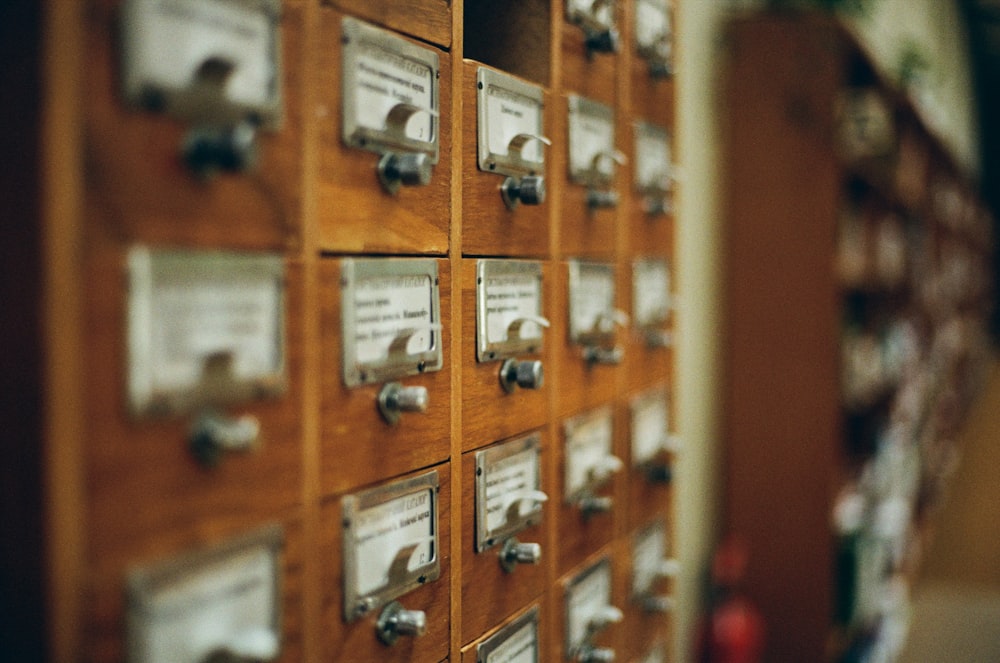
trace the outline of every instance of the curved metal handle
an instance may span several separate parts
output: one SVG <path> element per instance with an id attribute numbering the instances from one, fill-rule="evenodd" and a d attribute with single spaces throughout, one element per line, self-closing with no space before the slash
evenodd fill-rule
<path id="1" fill-rule="evenodd" d="M 410 339 L 418 333 L 425 331 L 440 331 L 443 326 L 439 323 L 427 323 L 429 324 L 416 325 L 399 331 L 390 344 L 388 352 L 390 358 L 401 359 L 410 355 L 407 349 Z"/>
<path id="2" fill-rule="evenodd" d="M 549 138 L 540 135 L 525 133 L 519 133 L 512 137 L 508 143 L 508 153 L 512 153 L 521 159 L 521 153 L 525 145 L 533 141 L 537 141 L 546 146 L 551 146 L 552 142 Z"/>
<path id="3" fill-rule="evenodd" d="M 438 111 L 431 109 L 404 102 L 400 102 L 393 106 L 390 110 L 385 119 L 385 130 L 401 138 L 405 138 L 405 131 L 406 125 L 412 117 L 418 113 L 423 112 L 434 118 L 439 116 Z"/>
<path id="4" fill-rule="evenodd" d="M 624 613 L 618 608 L 614 606 L 608 605 L 595 610 L 589 617 L 587 624 L 587 629 L 588 633 L 593 634 L 602 630 L 613 624 L 622 622 L 624 618 Z"/>
<path id="5" fill-rule="evenodd" d="M 546 493 L 540 490 L 526 489 L 525 490 L 515 491 L 506 496 L 503 508 L 508 522 L 515 519 L 520 515 L 519 511 L 521 503 L 526 502 L 531 502 L 534 504 L 545 503 L 549 499 Z"/>
<path id="6" fill-rule="evenodd" d="M 612 475 L 621 470 L 624 466 L 623 461 L 614 455 L 606 455 L 591 466 L 588 471 L 591 481 L 596 482 L 601 482 L 606 480 Z"/>
<path id="7" fill-rule="evenodd" d="M 213 411 L 202 415 L 197 421 L 190 436 L 189 445 L 192 452 L 201 463 L 210 467 L 217 465 L 225 452 L 251 452 L 259 446 L 261 425 L 256 417 L 249 415 L 238 417 L 226 417 Z"/>
<path id="8" fill-rule="evenodd" d="M 520 333 L 521 329 L 525 323 L 532 323 L 544 328 L 549 328 L 551 324 L 547 318 L 540 316 L 533 316 L 529 315 L 516 318 L 509 323 L 507 327 L 507 334 L 508 340 L 520 339 Z"/>
<path id="9" fill-rule="evenodd" d="M 616 325 L 620 327 L 627 327 L 629 323 L 630 319 L 629 315 L 620 309 L 612 309 L 599 313 L 596 317 L 592 331 L 596 333 L 606 334 L 613 332 Z"/>

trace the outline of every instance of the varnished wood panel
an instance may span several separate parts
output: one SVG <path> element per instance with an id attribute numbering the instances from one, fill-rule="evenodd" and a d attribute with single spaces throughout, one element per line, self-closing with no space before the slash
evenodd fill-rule
<path id="1" fill-rule="evenodd" d="M 337 7 L 347 14 L 368 20 L 428 42 L 447 48 L 451 45 L 452 35 L 451 27 L 452 13 L 450 0 L 409 0 L 402 2 L 395 0 L 322 0 L 327 4 Z"/>
<path id="2" fill-rule="evenodd" d="M 534 601 L 525 608 L 499 623 L 494 624 L 484 631 L 471 642 L 461 647 L 461 663 L 483 663 L 477 657 L 477 647 L 500 630 L 516 620 L 533 607 L 538 607 L 538 638 L 537 643 L 539 655 L 539 661 L 544 661 L 547 652 L 546 647 L 549 640 L 545 635 L 549 620 L 547 612 L 549 601 Z M 548 598 L 547 594 L 540 598 Z"/>
<path id="3" fill-rule="evenodd" d="M 123 247 L 111 246 L 93 247 L 88 269 L 87 334 L 88 403 L 87 456 L 90 557 L 92 569 L 102 577 L 112 579 L 135 560 L 158 556 L 181 541 L 192 544 L 199 538 L 244 523 L 276 518 L 300 500 L 302 475 L 301 421 L 302 377 L 305 349 L 302 344 L 302 264 L 289 260 L 286 275 L 286 352 L 288 388 L 282 397 L 225 408 L 224 414 L 256 416 L 261 426 L 260 449 L 247 453 L 226 453 L 217 467 L 209 469 L 198 463 L 189 450 L 189 434 L 197 414 L 159 419 L 133 420 L 126 412 L 126 276 Z"/>
<path id="4" fill-rule="evenodd" d="M 616 77 L 619 65 L 619 57 L 617 53 L 596 53 L 588 56 L 584 32 L 580 27 L 563 20 L 561 45 L 562 51 L 562 88 L 565 92 L 577 94 L 610 105 L 614 106 L 616 98 Z"/>
<path id="5" fill-rule="evenodd" d="M 451 177 L 451 54 L 424 44 L 420 45 L 437 51 L 440 60 L 439 85 L 440 92 L 439 159 L 433 170 L 431 182 L 427 186 L 401 187 L 396 196 L 386 193 L 378 181 L 376 170 L 379 154 L 348 147 L 342 141 L 342 13 L 323 6 L 320 12 L 317 43 L 315 88 L 319 154 L 316 181 L 319 246 L 322 250 L 343 253 L 412 253 L 443 254 L 448 251 L 449 233 Z M 393 3 L 402 8 L 407 3 Z"/>
<path id="6" fill-rule="evenodd" d="M 439 478 L 438 509 L 438 549 L 440 556 L 440 577 L 396 598 L 405 609 L 425 611 L 427 630 L 422 637 L 402 637 L 391 647 L 382 644 L 377 638 L 375 626 L 380 609 L 349 624 L 344 621 L 343 605 L 342 496 L 323 503 L 320 519 L 319 546 L 322 563 L 322 607 L 323 655 L 325 660 L 364 663 L 436 663 L 448 657 L 450 623 L 449 619 L 451 558 L 450 553 L 451 476 L 449 464 L 436 466 Z M 395 477 L 400 480 L 408 477 Z"/>
<path id="7" fill-rule="evenodd" d="M 621 365 L 589 364 L 582 358 L 583 346 L 570 343 L 568 328 L 568 266 L 561 262 L 554 265 L 550 278 L 554 285 L 549 309 L 557 313 L 550 318 L 551 326 L 547 332 L 547 337 L 555 348 L 554 367 L 556 373 L 555 416 L 562 417 L 612 401 L 616 392 L 616 386 Z M 616 302 L 621 309 L 623 295 L 619 290 L 616 294 Z M 616 333 L 620 337 L 625 333 L 620 330 Z"/>
<path id="8" fill-rule="evenodd" d="M 543 258 L 550 256 L 549 225 L 551 217 L 551 203 L 547 201 L 540 205 L 519 205 L 513 210 L 509 210 L 502 200 L 500 190 L 506 176 L 481 171 L 478 167 L 478 105 L 477 71 L 482 64 L 466 59 L 463 63 L 463 73 L 462 190 L 463 228 L 462 251 L 463 255 L 517 256 Z M 559 145 L 545 146 L 545 183 L 551 198 L 552 168 L 552 153 Z M 551 132 L 555 120 L 550 95 L 546 93 L 543 126 L 545 132 Z"/>
<path id="9" fill-rule="evenodd" d="M 340 266 L 339 260 L 324 257 L 320 264 L 321 347 L 322 399 L 321 424 L 321 488 L 323 495 L 339 494 L 351 488 L 434 464 L 447 459 L 450 447 L 449 436 L 451 411 L 450 314 L 451 283 L 449 261 L 439 260 L 439 282 L 443 365 L 440 371 L 402 378 L 400 382 L 406 386 L 425 386 L 429 393 L 429 404 L 426 413 L 403 413 L 398 423 L 392 427 L 383 420 L 377 408 L 376 399 L 382 384 L 376 384 L 347 388 L 343 383 Z"/>
<path id="10" fill-rule="evenodd" d="M 119 40 L 117 36 L 119 0 L 96 0 L 89 14 L 86 38 L 85 151 L 83 169 L 89 199 L 101 214 L 93 221 L 102 232 L 124 241 L 141 241 L 159 244 L 270 248 L 299 245 L 300 237 L 302 125 L 301 95 L 303 70 L 300 44 L 303 37 L 303 11 L 300 3 L 286 3 L 280 24 L 283 32 L 284 120 L 280 131 L 259 131 L 259 164 L 256 171 L 246 174 L 220 174 L 206 181 L 194 176 L 183 163 L 179 150 L 190 126 L 162 115 L 125 107 L 120 92 Z"/>
<path id="11" fill-rule="evenodd" d="M 643 120 L 669 128 L 675 126 L 676 102 L 675 93 L 676 83 L 674 77 L 654 78 L 649 75 L 649 65 L 647 60 L 634 53 L 630 59 L 630 80 L 632 117 L 637 120 Z"/>
<path id="12" fill-rule="evenodd" d="M 510 574 L 501 568 L 498 557 L 502 544 L 479 553 L 475 552 L 476 530 L 476 465 L 474 452 L 463 453 L 462 524 L 462 643 L 469 643 L 492 627 L 537 599 L 545 591 L 549 565 L 553 564 L 553 555 L 547 544 L 547 531 L 552 522 L 552 505 L 556 502 L 550 493 L 550 501 L 543 505 L 542 522 L 514 534 L 521 543 L 532 542 L 542 544 L 542 559 L 538 565 L 518 565 Z M 548 493 L 544 469 L 551 456 L 550 446 L 543 431 L 541 462 L 542 490 Z"/>
<path id="13" fill-rule="evenodd" d="M 463 259 L 462 328 L 463 357 L 462 372 L 462 406 L 463 450 L 474 449 L 540 426 L 548 419 L 552 378 L 537 390 L 517 388 L 513 393 L 506 393 L 500 384 L 499 373 L 502 361 L 476 362 L 476 278 L 477 259 Z M 542 360 L 544 372 L 552 370 L 552 347 L 560 342 L 548 328 L 544 332 L 543 353 L 525 354 L 517 359 Z M 555 310 L 548 305 L 550 291 L 549 282 L 551 271 L 547 262 L 543 267 L 543 309 L 550 314 Z"/>
<path id="14" fill-rule="evenodd" d="M 94 663 L 113 663 L 126 660 L 126 575 L 132 569 L 169 560 L 176 556 L 223 544 L 229 539 L 241 536 L 265 525 L 279 523 L 283 529 L 281 616 L 282 637 L 280 657 L 274 659 L 283 663 L 295 663 L 303 660 L 303 629 L 302 600 L 307 588 L 303 585 L 304 538 L 301 519 L 297 508 L 264 520 L 256 520 L 246 514 L 226 514 L 225 520 L 192 519 L 176 526 L 161 536 L 155 549 L 135 550 L 133 556 L 116 562 L 113 566 L 103 565 L 91 575 L 85 604 L 87 608 L 85 650 L 79 659 Z"/>

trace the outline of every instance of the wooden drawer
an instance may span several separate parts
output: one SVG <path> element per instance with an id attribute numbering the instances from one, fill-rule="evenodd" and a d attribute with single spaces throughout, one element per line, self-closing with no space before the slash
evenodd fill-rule
<path id="1" fill-rule="evenodd" d="M 502 657 L 489 659 L 485 658 L 499 647 L 519 636 L 524 629 L 531 629 L 533 623 L 536 635 L 534 658 L 527 659 L 533 661 L 546 661 L 549 640 L 546 636 L 550 621 L 547 614 L 548 604 L 536 601 L 520 612 L 482 632 L 481 635 L 461 649 L 461 663 L 484 663 L 488 660 L 520 660 L 516 658 L 506 658 Z M 518 647 L 514 651 L 525 654 L 530 650 Z M 524 646 L 528 644 L 518 638 L 517 642 Z"/>
<path id="2" fill-rule="evenodd" d="M 555 457 L 557 464 L 556 482 L 549 495 L 556 515 L 557 543 L 556 573 L 562 574 L 611 541 L 620 522 L 624 524 L 629 506 L 624 502 L 626 473 L 623 468 L 611 475 L 606 481 L 589 492 L 598 499 L 608 498 L 612 501 L 610 509 L 603 512 L 584 513 L 576 497 L 567 497 L 566 483 L 567 469 L 567 423 L 598 413 L 602 408 L 579 413 L 558 423 L 558 441 Z M 605 406 L 612 416 L 612 454 L 623 461 L 621 424 L 612 406 Z"/>
<path id="3" fill-rule="evenodd" d="M 438 260 L 443 364 L 441 370 L 399 379 L 404 386 L 425 386 L 430 396 L 425 413 L 403 413 L 397 425 L 389 425 L 380 414 L 376 403 L 382 384 L 370 384 L 347 388 L 344 383 L 341 308 L 341 261 L 333 259 L 322 259 L 319 268 L 321 305 L 322 387 L 321 434 L 321 490 L 324 495 L 338 494 L 354 487 L 446 460 L 450 451 L 450 311 L 450 269 L 448 260 Z"/>
<path id="4" fill-rule="evenodd" d="M 560 6 L 561 12 L 556 13 L 563 16 L 561 32 L 562 67 L 562 89 L 571 92 L 613 105 L 617 97 L 616 78 L 621 59 L 617 53 L 600 53 L 588 54 L 584 29 L 565 18 L 566 0 L 556 0 L 555 4 Z M 616 20 L 618 29 L 621 30 L 621 12 L 618 8 Z M 619 50 L 624 47 L 620 42 Z M 625 3 L 617 2 L 619 6 Z"/>
<path id="5" fill-rule="evenodd" d="M 618 228 L 627 196 L 628 164 L 615 166 L 615 174 L 610 184 L 601 187 L 602 190 L 609 189 L 619 193 L 619 202 L 615 207 L 591 209 L 588 205 L 588 186 L 571 180 L 569 172 L 569 156 L 570 144 L 568 124 L 569 100 L 564 94 L 554 98 L 554 109 L 558 127 L 554 138 L 557 151 L 561 152 L 557 166 L 561 166 L 552 175 L 557 180 L 556 189 L 561 197 L 562 210 L 559 222 L 559 257 L 582 256 L 604 259 L 613 259 L 616 254 L 618 235 Z M 615 145 L 619 150 L 623 141 L 616 125 Z"/>
<path id="6" fill-rule="evenodd" d="M 259 161 L 256 171 L 245 174 L 220 174 L 205 181 L 196 176 L 182 163 L 181 146 L 191 126 L 164 115 L 126 107 L 121 94 L 119 34 L 120 0 L 95 0 L 93 9 L 87 13 L 85 81 L 83 85 L 85 176 L 89 207 L 93 210 L 92 230 L 121 240 L 160 244 L 279 249 L 297 246 L 300 240 L 302 125 L 302 61 L 300 45 L 304 37 L 302 4 L 286 2 L 281 16 L 284 109 L 281 129 L 259 131 Z"/>
<path id="7" fill-rule="evenodd" d="M 567 596 L 572 586 L 598 565 L 607 562 L 611 568 L 611 605 L 623 610 L 624 598 L 621 592 L 620 574 L 616 569 L 619 563 L 613 552 L 613 547 L 609 545 L 585 559 L 562 575 L 552 589 L 552 623 L 550 645 L 550 657 L 545 660 L 558 661 L 578 661 L 576 657 L 571 657 L 566 647 L 569 616 L 567 608 Z M 610 649 L 620 656 L 622 649 L 623 625 L 619 623 L 609 625 L 594 636 L 591 641 L 592 646 Z"/>
<path id="8" fill-rule="evenodd" d="M 665 641 L 673 621 L 673 609 L 663 612 L 651 610 L 644 604 L 644 600 L 651 598 L 673 599 L 673 580 L 663 578 L 655 580 L 648 587 L 646 594 L 639 596 L 634 592 L 635 556 L 634 546 L 639 536 L 644 534 L 643 528 L 636 528 L 627 536 L 616 541 L 616 558 L 619 562 L 616 568 L 617 580 L 623 599 L 621 607 L 626 615 L 621 625 L 624 636 L 619 654 L 622 660 L 630 661 L 638 659 L 649 652 L 651 643 Z M 652 525 L 654 521 L 648 518 L 645 527 Z M 665 550 L 670 543 L 664 540 Z"/>
<path id="9" fill-rule="evenodd" d="M 500 382 L 500 371 L 503 361 L 476 361 L 477 327 L 476 291 L 477 285 L 477 259 L 463 259 L 462 340 L 463 344 L 462 385 L 462 404 L 463 450 L 470 450 L 542 425 L 547 420 L 552 376 L 546 373 L 541 389 L 516 388 L 511 394 L 505 391 Z M 551 329 L 544 330 L 542 353 L 517 354 L 517 360 L 542 361 L 543 370 L 547 372 L 553 369 L 553 347 L 560 342 Z M 546 304 L 551 300 L 551 269 L 547 262 L 542 265 L 543 285 L 543 306 L 546 311 L 558 310 Z"/>
<path id="10" fill-rule="evenodd" d="M 197 462 L 188 445 L 197 413 L 134 420 L 127 412 L 126 395 L 127 357 L 126 272 L 124 248 L 94 245 L 87 267 L 86 335 L 88 388 L 86 392 L 86 450 L 90 559 L 99 574 L 118 574 L 125 565 L 177 549 L 179 542 L 190 546 L 201 537 L 233 529 L 241 524 L 277 518 L 300 500 L 302 473 L 302 376 L 305 352 L 302 337 L 303 269 L 299 262 L 286 261 L 286 314 L 285 333 L 287 388 L 283 396 L 218 409 L 222 414 L 255 416 L 260 424 L 260 446 L 253 452 L 226 452 L 216 467 L 207 467 Z"/>
<path id="11" fill-rule="evenodd" d="M 379 155 L 373 152 L 346 146 L 343 140 L 342 65 L 342 13 L 325 6 L 320 10 L 316 59 L 317 136 L 319 149 L 316 190 L 320 249 L 327 251 L 346 253 L 393 253 L 446 254 L 449 244 L 451 157 L 451 54 L 408 38 L 403 39 L 435 52 L 439 58 L 439 154 L 429 185 L 423 186 L 401 187 L 396 195 L 389 194 L 380 185 L 376 171 Z M 406 3 L 392 3 L 400 7 L 411 7 Z"/>
<path id="12" fill-rule="evenodd" d="M 614 397 L 621 365 L 587 363 L 583 356 L 584 347 L 569 340 L 568 267 L 564 261 L 556 264 L 552 274 L 551 303 L 547 310 L 558 312 L 550 318 L 551 326 L 547 334 L 556 348 L 554 362 L 555 376 L 555 416 L 561 417 L 611 401 Z M 616 302 L 623 303 L 621 290 L 616 288 Z M 624 339 L 625 332 L 618 330 L 616 338 Z"/>
<path id="13" fill-rule="evenodd" d="M 452 20 L 451 3 L 447 0 L 412 0 L 404 3 L 392 0 L 323 0 L 324 4 L 334 6 L 347 13 L 446 48 L 452 44 L 451 24 Z"/>
<path id="14" fill-rule="evenodd" d="M 243 513 L 230 513 L 225 519 L 205 520 L 190 520 L 157 538 L 154 545 L 131 545 L 126 557 L 116 556 L 114 560 L 101 559 L 88 578 L 85 648 L 80 659 L 97 663 L 109 663 L 127 660 L 127 635 L 125 629 L 128 608 L 127 591 L 129 573 L 140 568 L 171 562 L 177 558 L 214 548 L 258 530 L 263 525 L 280 524 L 283 538 L 280 613 L 282 637 L 280 657 L 273 660 L 289 663 L 303 660 L 303 559 L 305 554 L 301 518 L 297 507 L 272 520 L 257 521 Z"/>
<path id="15" fill-rule="evenodd" d="M 438 550 L 440 554 L 440 573 L 438 579 L 427 582 L 395 599 L 407 610 L 422 610 L 426 616 L 426 633 L 419 637 L 400 637 L 394 645 L 388 646 L 379 641 L 376 634 L 376 623 L 381 609 L 376 609 L 369 615 L 348 623 L 344 617 L 343 516 L 343 495 L 324 503 L 321 508 L 319 549 L 322 562 L 322 610 L 323 654 L 326 660 L 368 662 L 393 662 L 436 663 L 448 657 L 450 622 L 450 505 L 451 501 L 450 466 L 446 463 L 432 468 L 438 474 Z M 424 475 L 427 471 L 420 471 L 382 484 Z"/>
<path id="16" fill-rule="evenodd" d="M 522 543 L 539 543 L 542 548 L 541 561 L 537 564 L 518 564 L 508 572 L 501 567 L 499 556 L 503 546 L 502 541 L 482 552 L 476 553 L 477 525 L 477 502 L 476 498 L 477 464 L 475 451 L 463 454 L 463 476 L 465 480 L 462 495 L 463 514 L 462 519 L 463 556 L 462 563 L 462 642 L 467 643 L 541 595 L 545 588 L 554 552 L 548 546 L 548 531 L 552 524 L 551 508 L 543 504 L 543 511 L 550 511 L 540 516 L 541 522 L 527 527 L 511 535 Z M 551 455 L 544 431 L 537 433 L 543 442 L 539 469 L 542 480 L 542 490 L 547 492 L 544 467 Z M 555 504 L 555 496 L 549 493 L 550 504 Z"/>
<path id="17" fill-rule="evenodd" d="M 478 124 L 477 73 L 482 64 L 471 60 L 465 60 L 463 78 L 462 186 L 463 216 L 471 221 L 463 226 L 462 253 L 466 255 L 522 256 L 545 258 L 550 252 L 551 202 L 547 201 L 539 205 L 520 204 L 513 210 L 508 209 L 501 196 L 501 188 L 507 176 L 481 171 L 478 166 Z M 552 155 L 559 147 L 555 143 L 545 148 L 545 184 L 548 190 L 548 200 L 555 194 L 552 185 Z M 546 92 L 544 96 L 545 107 L 543 124 L 546 137 L 553 139 L 553 110 L 550 95 Z"/>

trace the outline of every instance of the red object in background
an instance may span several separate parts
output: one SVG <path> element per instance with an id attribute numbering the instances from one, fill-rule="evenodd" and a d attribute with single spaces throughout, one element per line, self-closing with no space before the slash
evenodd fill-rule
<path id="1" fill-rule="evenodd" d="M 747 554 L 745 545 L 737 539 L 731 537 L 719 547 L 713 559 L 712 572 L 712 605 L 711 612 L 699 627 L 697 662 L 702 663 L 759 663 L 763 649 L 764 635 L 763 620 L 754 605 L 741 593 L 739 586 L 746 568 Z"/>

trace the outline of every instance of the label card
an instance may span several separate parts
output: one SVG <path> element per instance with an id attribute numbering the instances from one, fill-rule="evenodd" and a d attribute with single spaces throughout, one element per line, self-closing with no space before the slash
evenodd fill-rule
<path id="1" fill-rule="evenodd" d="M 672 44 L 672 32 L 669 0 L 636 0 L 635 7 L 635 35 L 637 51 L 640 55 L 650 61 L 663 62 L 668 62 L 671 56 Z"/>
<path id="2" fill-rule="evenodd" d="M 286 387 L 284 323 L 284 259 L 279 255 L 208 251 L 169 251 L 137 246 L 128 251 L 128 396 L 130 412 L 139 417 L 189 412 L 209 403 L 231 403 L 248 401 L 282 394 Z"/>
<path id="3" fill-rule="evenodd" d="M 477 362 L 490 361 L 514 356 L 519 354 L 541 352 L 543 338 L 542 311 L 542 268 L 539 262 L 484 259 L 477 262 Z"/>
<path id="4" fill-rule="evenodd" d="M 610 264 L 585 262 L 572 260 L 568 262 L 569 276 L 569 333 L 571 342 L 582 345 L 587 345 L 614 341 L 615 281 L 614 267 Z"/>
<path id="5" fill-rule="evenodd" d="M 418 45 L 394 34 L 346 16 L 342 22 L 343 42 L 342 89 L 343 97 L 343 140 L 349 146 L 380 153 L 388 151 L 421 152 L 430 156 L 433 163 L 437 163 L 439 151 L 439 57 L 436 51 Z"/>
<path id="6" fill-rule="evenodd" d="M 651 462 L 666 448 L 669 437 L 668 428 L 668 412 L 666 387 L 661 387 L 638 396 L 630 402 L 631 420 L 631 447 L 632 463 L 636 466 Z"/>
<path id="7" fill-rule="evenodd" d="M 608 480 L 617 468 L 617 460 L 613 455 L 613 423 L 611 407 L 603 407 L 568 420 L 564 423 L 565 443 L 565 458 L 564 495 L 567 502 L 573 502 L 583 493 L 600 487 Z"/>
<path id="8" fill-rule="evenodd" d="M 669 265 L 665 259 L 653 258 L 637 259 L 633 264 L 633 313 L 635 326 L 640 329 L 647 329 L 659 327 L 669 320 L 672 305 L 671 298 Z"/>
<path id="9" fill-rule="evenodd" d="M 664 643 L 660 642 L 653 646 L 645 656 L 640 659 L 640 663 L 667 663 L 667 649 Z"/>
<path id="10" fill-rule="evenodd" d="M 635 188 L 642 193 L 663 195 L 670 192 L 672 188 L 673 167 L 671 158 L 670 137 L 667 130 L 659 126 L 645 122 L 636 122 L 634 126 L 635 144 Z"/>
<path id="11" fill-rule="evenodd" d="M 541 487 L 540 442 L 539 435 L 536 434 L 491 447 L 476 453 L 476 551 L 481 552 L 499 543 L 511 535 L 542 520 L 542 503 L 537 498 Z"/>
<path id="12" fill-rule="evenodd" d="M 536 174 L 544 169 L 544 154 L 543 143 L 537 138 L 543 138 L 543 92 L 541 87 L 529 84 L 511 76 L 480 66 L 477 71 L 478 165 L 480 170 L 507 175 Z"/>
<path id="13" fill-rule="evenodd" d="M 435 259 L 403 259 L 377 258 L 364 260 L 347 259 L 341 260 L 341 291 L 343 354 L 343 376 L 347 387 L 379 382 L 399 377 L 440 370 L 443 364 L 442 355 L 438 265 Z"/>
<path id="14" fill-rule="evenodd" d="M 271 526 L 211 549 L 200 551 L 132 572 L 127 579 L 128 661 L 147 663 L 202 663 L 213 651 L 228 650 L 234 654 L 251 655 L 257 660 L 271 660 L 279 655 L 281 640 L 281 587 L 283 535 L 280 526 Z"/>
<path id="15" fill-rule="evenodd" d="M 433 471 L 416 477 L 388 484 L 343 498 L 342 507 L 343 520 L 344 608 L 345 621 L 352 622 L 426 582 L 437 579 L 441 569 L 437 543 L 438 521 L 437 494 L 439 483 L 437 471 Z"/>
<path id="16" fill-rule="evenodd" d="M 575 183 L 592 186 L 608 184 L 613 177 L 616 160 L 620 158 L 615 150 L 614 112 L 611 107 L 592 100 L 571 94 L 568 99 L 569 172 L 570 178 Z"/>
<path id="17" fill-rule="evenodd" d="M 571 22 L 594 28 L 614 28 L 615 6 L 615 1 L 597 2 L 593 0 L 566 0 L 566 16 Z"/>
<path id="18" fill-rule="evenodd" d="M 281 124 L 280 0 L 127 0 L 122 7 L 122 59 L 123 93 L 128 102 L 137 106 L 162 108 L 176 117 L 192 121 L 237 122 L 251 116 L 267 128 L 276 128 Z"/>
<path id="19" fill-rule="evenodd" d="M 539 609 L 536 605 L 478 645 L 476 649 L 476 663 L 539 663 L 539 655 L 538 620 Z"/>
<path id="20" fill-rule="evenodd" d="M 574 656 L 587 641 L 590 635 L 589 628 L 592 618 L 601 611 L 611 606 L 612 591 L 612 577 L 610 559 L 604 558 L 575 577 L 566 588 L 565 598 L 566 630 L 566 639 L 565 650 L 569 656 Z"/>
<path id="21" fill-rule="evenodd" d="M 665 526 L 663 521 L 657 521 L 636 534 L 633 541 L 632 559 L 632 597 L 639 599 L 648 596 L 653 592 L 655 583 L 662 577 L 661 569 L 667 557 L 665 541 Z"/>

